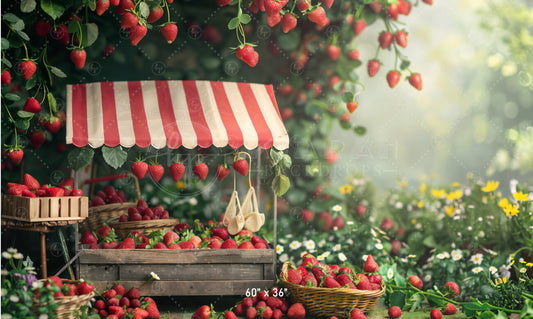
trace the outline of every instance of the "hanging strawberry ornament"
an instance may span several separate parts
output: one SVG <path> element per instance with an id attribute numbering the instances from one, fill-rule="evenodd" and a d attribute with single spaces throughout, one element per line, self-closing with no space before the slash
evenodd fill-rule
<path id="1" fill-rule="evenodd" d="M 140 154 L 139 155 L 139 156 L 135 162 L 130 166 L 131 172 L 139 179 L 143 179 L 147 173 L 148 171 L 148 164 L 142 160 Z"/>
<path id="2" fill-rule="evenodd" d="M 157 158 L 157 152 L 156 154 L 155 161 L 151 161 L 149 167 L 148 166 L 148 171 L 150 175 L 155 182 L 157 182 L 160 180 L 164 173 L 164 169 L 163 166 L 158 163 Z"/>
<path id="3" fill-rule="evenodd" d="M 249 165 L 247 160 L 240 157 L 240 152 L 239 154 L 235 159 L 233 163 L 233 167 L 235 170 L 236 171 L 242 175 L 245 176 L 248 174 Z"/>
<path id="4" fill-rule="evenodd" d="M 193 172 L 201 181 L 205 180 L 208 174 L 208 166 L 204 163 L 197 163 L 193 168 Z"/>
<path id="5" fill-rule="evenodd" d="M 169 168 L 170 174 L 172 178 L 175 182 L 177 182 L 181 179 L 184 174 L 185 170 L 185 167 L 183 163 L 179 162 L 179 159 L 177 159 L 177 160 L 175 163 L 171 164 Z"/>
<path id="6" fill-rule="evenodd" d="M 215 174 L 217 178 L 218 181 L 222 181 L 229 173 L 229 169 L 225 161 L 223 164 L 218 164 L 216 168 Z"/>

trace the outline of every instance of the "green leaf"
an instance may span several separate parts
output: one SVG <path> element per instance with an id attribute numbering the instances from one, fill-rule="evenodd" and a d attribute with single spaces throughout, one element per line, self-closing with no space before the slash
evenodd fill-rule
<path id="1" fill-rule="evenodd" d="M 151 10 L 155 10 L 159 7 L 160 1 L 158 0 L 145 0 L 145 2 L 149 7 Z"/>
<path id="2" fill-rule="evenodd" d="M 244 24 L 248 24 L 251 20 L 251 19 L 250 15 L 246 14 L 241 14 L 239 17 L 239 19 L 240 23 Z"/>
<path id="3" fill-rule="evenodd" d="M 344 121 L 340 120 L 339 123 L 341 128 L 347 130 L 352 128 L 352 126 L 351 122 Z"/>
<path id="4" fill-rule="evenodd" d="M 62 78 L 66 78 L 67 76 L 62 70 L 56 67 L 52 66 L 50 66 L 50 71 L 55 75 L 58 77 Z"/>
<path id="5" fill-rule="evenodd" d="M 1 48 L 2 50 L 6 50 L 9 49 L 10 45 L 9 39 L 8 41 L 7 39 L 2 37 L 1 40 Z"/>
<path id="6" fill-rule="evenodd" d="M 285 170 L 289 170 L 290 169 L 292 165 L 292 161 L 291 157 L 287 154 L 283 154 L 283 156 L 281 160 L 281 168 Z"/>
<path id="7" fill-rule="evenodd" d="M 402 61 L 400 65 L 400 70 L 404 70 L 408 68 L 410 65 L 410 61 L 406 60 L 402 60 Z"/>
<path id="8" fill-rule="evenodd" d="M 274 166 L 279 164 L 283 157 L 283 152 L 276 150 L 273 148 L 271 148 L 270 151 L 270 156 L 272 160 L 273 163 L 271 164 Z"/>
<path id="9" fill-rule="evenodd" d="M 95 11 L 96 9 L 96 1 L 94 0 L 92 0 L 88 2 L 88 6 L 91 11 Z"/>
<path id="10" fill-rule="evenodd" d="M 409 307 L 410 311 L 413 311 L 420 307 L 421 304 L 424 299 L 423 295 L 420 294 L 420 293 L 416 293 L 412 295 L 406 303 L 407 306 Z"/>
<path id="11" fill-rule="evenodd" d="M 72 21 L 70 21 L 67 28 L 68 28 L 69 33 L 80 33 L 81 31 L 81 25 L 76 19 L 72 19 Z"/>
<path id="12" fill-rule="evenodd" d="M 395 291 L 391 293 L 389 297 L 389 307 L 397 306 L 402 309 L 405 304 L 405 300 L 406 298 L 405 293 L 399 291 Z"/>
<path id="13" fill-rule="evenodd" d="M 229 30 L 233 30 L 237 28 L 240 22 L 240 21 L 239 17 L 235 17 L 231 19 L 228 24 L 228 28 Z"/>
<path id="14" fill-rule="evenodd" d="M 290 181 L 288 177 L 282 174 L 278 174 L 280 175 L 275 176 L 272 182 L 272 189 L 276 192 L 278 197 L 280 197 L 284 195 L 288 190 L 290 186 Z"/>
<path id="15" fill-rule="evenodd" d="M 19 129 L 23 130 L 27 130 L 28 129 L 30 124 L 29 120 L 23 119 L 17 119 L 15 122 L 15 126 Z"/>
<path id="16" fill-rule="evenodd" d="M 365 7 L 362 12 L 361 17 L 366 21 L 368 25 L 372 24 L 378 17 L 378 13 L 377 15 L 371 8 L 367 7 Z"/>
<path id="17" fill-rule="evenodd" d="M 15 31 L 19 37 L 23 39 L 25 41 L 29 41 L 30 39 L 28 35 L 23 31 L 19 30 L 15 30 Z"/>
<path id="18" fill-rule="evenodd" d="M 123 165 L 126 162 L 127 158 L 127 152 L 123 150 L 121 146 L 113 147 L 103 146 L 102 149 L 102 154 L 104 159 L 106 163 L 115 169 L 117 169 Z"/>
<path id="19" fill-rule="evenodd" d="M 367 131 L 366 127 L 360 126 L 355 126 L 353 129 L 353 130 L 357 135 L 361 136 L 365 135 Z"/>
<path id="20" fill-rule="evenodd" d="M 8 59 L 4 58 L 1 60 L 4 65 L 8 68 L 11 68 L 12 66 L 12 64 Z"/>
<path id="21" fill-rule="evenodd" d="M 53 19 L 55 20 L 63 15 L 65 9 L 62 4 L 57 2 L 53 0 L 41 0 L 41 9 L 46 13 Z"/>
<path id="22" fill-rule="evenodd" d="M 98 37 L 99 32 L 98 29 L 98 25 L 94 23 L 90 23 L 86 24 L 82 24 L 81 26 L 82 36 L 82 46 L 84 47 L 88 47 L 92 45 L 95 42 Z"/>
<path id="23" fill-rule="evenodd" d="M 9 100 L 13 101 L 17 101 L 20 100 L 20 96 L 16 94 L 12 93 L 6 93 L 4 97 Z"/>
<path id="24" fill-rule="evenodd" d="M 144 2 L 140 2 L 139 7 L 139 12 L 140 16 L 146 19 L 149 16 L 150 12 L 150 7 Z"/>
<path id="25" fill-rule="evenodd" d="M 21 20 L 19 17 L 12 13 L 5 13 L 7 14 L 3 15 L 3 19 L 7 21 L 11 24 L 16 23 Z"/>
<path id="26" fill-rule="evenodd" d="M 437 245 L 433 236 L 432 237 L 431 235 L 424 238 L 423 243 L 426 247 L 433 248 L 437 246 Z"/>
<path id="27" fill-rule="evenodd" d="M 92 159 L 94 155 L 94 150 L 93 150 L 89 148 L 85 147 L 83 148 L 77 148 L 69 152 L 68 157 L 67 156 L 69 166 L 74 170 L 78 170 L 83 168 L 90 164 Z"/>
<path id="28" fill-rule="evenodd" d="M 34 0 L 22 0 L 20 8 L 21 12 L 28 13 L 32 12 L 36 7 L 36 1 Z"/>
<path id="29" fill-rule="evenodd" d="M 300 34 L 294 30 L 291 31 L 286 34 L 280 34 L 277 41 L 280 48 L 286 51 L 292 51 L 296 49 L 301 41 L 300 40 Z"/>
<path id="30" fill-rule="evenodd" d="M 54 113 L 57 112 L 57 104 L 56 100 L 54 96 L 50 91 L 47 95 L 47 97 L 48 103 Z"/>
<path id="31" fill-rule="evenodd" d="M 343 102 L 347 103 L 351 101 L 353 101 L 354 95 L 352 92 L 346 92 L 342 94 L 342 98 Z"/>
<path id="32" fill-rule="evenodd" d="M 38 76 L 34 75 L 26 82 L 26 87 L 25 85 L 26 90 L 31 90 L 37 83 L 37 77 Z"/>
<path id="33" fill-rule="evenodd" d="M 20 31 L 24 30 L 25 26 L 25 24 L 23 20 L 19 20 L 16 22 L 11 24 L 12 28 L 18 33 L 18 31 Z"/>

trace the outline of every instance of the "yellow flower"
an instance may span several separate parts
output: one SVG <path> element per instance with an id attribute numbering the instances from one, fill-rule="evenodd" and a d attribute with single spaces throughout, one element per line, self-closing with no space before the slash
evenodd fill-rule
<path id="1" fill-rule="evenodd" d="M 184 181 L 181 180 L 176 183 L 176 187 L 181 190 L 185 189 L 186 185 Z"/>
<path id="2" fill-rule="evenodd" d="M 517 205 L 513 204 L 510 204 L 503 208 L 503 210 L 508 218 L 509 217 L 516 216 L 519 212 Z"/>
<path id="3" fill-rule="evenodd" d="M 424 206 L 424 202 L 425 201 L 421 200 L 417 203 L 417 206 L 418 208 L 422 208 Z"/>
<path id="4" fill-rule="evenodd" d="M 487 182 L 486 186 L 481 189 L 483 192 L 487 192 L 485 193 L 491 192 L 497 189 L 499 185 L 499 181 L 487 181 Z"/>
<path id="5" fill-rule="evenodd" d="M 447 195 L 446 194 L 446 193 L 444 189 L 440 189 L 440 190 L 433 189 L 432 191 L 431 189 L 431 193 L 434 197 L 439 198 L 441 198 Z"/>
<path id="6" fill-rule="evenodd" d="M 346 184 L 344 185 L 340 187 L 339 186 L 339 190 L 343 195 L 350 194 L 352 192 L 353 188 L 353 186 L 348 184 Z"/>
<path id="7" fill-rule="evenodd" d="M 520 201 L 529 201 L 530 199 L 529 200 L 528 194 L 526 194 L 522 192 L 517 192 L 512 194 L 515 200 Z"/>
<path id="8" fill-rule="evenodd" d="M 501 278 L 497 278 L 494 280 L 496 285 L 503 284 L 507 282 L 507 278 L 505 277 Z"/>
<path id="9" fill-rule="evenodd" d="M 413 225 L 417 223 L 417 220 L 413 218 L 411 221 L 411 222 Z"/>
<path id="10" fill-rule="evenodd" d="M 452 206 L 446 206 L 445 209 L 445 213 L 450 217 L 452 217 L 455 211 L 455 208 Z"/>
<path id="11" fill-rule="evenodd" d="M 427 185 L 424 183 L 422 183 L 419 187 L 419 192 L 421 193 L 425 193 L 426 189 L 427 189 Z"/>
<path id="12" fill-rule="evenodd" d="M 462 197 L 463 193 L 461 190 L 457 190 L 457 191 L 452 192 L 447 195 L 446 198 L 446 199 L 450 200 L 454 200 L 459 199 Z"/>
<path id="13" fill-rule="evenodd" d="M 461 187 L 461 184 L 457 182 L 455 182 L 450 185 L 454 188 L 458 188 Z"/>
<path id="14" fill-rule="evenodd" d="M 482 196 L 482 202 L 485 204 L 487 204 L 488 200 L 487 196 Z"/>
<path id="15" fill-rule="evenodd" d="M 529 262 L 527 264 L 526 262 L 526 267 L 533 267 L 533 263 Z"/>
<path id="16" fill-rule="evenodd" d="M 268 212 L 269 211 L 272 209 L 272 202 L 270 201 L 266 203 L 265 208 Z"/>
<path id="17" fill-rule="evenodd" d="M 408 184 L 407 181 L 403 180 L 399 182 L 399 186 L 402 188 L 407 188 Z"/>
<path id="18" fill-rule="evenodd" d="M 509 205 L 509 202 L 507 198 L 503 198 L 498 202 L 498 206 L 502 208 L 504 208 Z"/>

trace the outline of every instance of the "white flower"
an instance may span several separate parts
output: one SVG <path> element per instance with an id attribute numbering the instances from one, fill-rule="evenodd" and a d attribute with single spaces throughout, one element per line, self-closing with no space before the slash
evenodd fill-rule
<path id="1" fill-rule="evenodd" d="M 483 268 L 481 267 L 476 267 L 471 270 L 475 273 L 476 273 L 476 274 L 481 272 L 482 270 L 483 272 Z"/>
<path id="2" fill-rule="evenodd" d="M 8 314 L 1 314 L 1 318 L 4 319 L 12 319 L 12 315 Z"/>
<path id="3" fill-rule="evenodd" d="M 16 295 L 11 295 L 9 298 L 10 301 L 14 303 L 18 303 L 20 300 L 20 298 Z"/>
<path id="4" fill-rule="evenodd" d="M 383 245 L 381 243 L 377 243 L 375 246 L 378 250 L 382 250 L 383 249 Z"/>
<path id="5" fill-rule="evenodd" d="M 160 278 L 156 273 L 152 272 L 150 272 L 150 275 L 152 279 L 156 280 L 160 280 Z"/>
<path id="6" fill-rule="evenodd" d="M 12 254 L 8 252 L 4 251 L 3 253 L 2 251 L 2 257 L 6 259 L 10 259 L 12 258 Z"/>
<path id="7" fill-rule="evenodd" d="M 340 244 L 336 244 L 332 249 L 334 251 L 340 251 L 341 247 L 341 245 Z"/>
<path id="8" fill-rule="evenodd" d="M 289 246 L 291 250 L 295 250 L 301 247 L 301 242 L 294 240 L 296 241 L 292 241 L 289 245 Z"/>
<path id="9" fill-rule="evenodd" d="M 456 250 L 452 250 L 451 255 L 452 253 L 452 259 L 455 261 L 457 261 L 461 259 L 462 257 L 462 251 L 457 249 Z"/>
<path id="10" fill-rule="evenodd" d="M 311 238 L 310 240 L 304 241 L 304 245 L 308 250 L 312 250 L 315 249 L 316 246 L 314 241 Z"/>
<path id="11" fill-rule="evenodd" d="M 489 269 L 490 273 L 494 275 L 496 275 L 497 271 L 497 268 L 494 266 L 490 266 Z"/>
<path id="12" fill-rule="evenodd" d="M 3 276 L 7 276 L 9 273 L 10 272 L 6 269 L 2 269 L 1 271 L 1 275 Z"/>
<path id="13" fill-rule="evenodd" d="M 484 231 L 480 231 L 478 235 L 478 236 L 483 238 L 484 236 L 485 238 L 485 234 Z M 491 223 L 489 222 L 488 222 L 489 224 Z"/>
<path id="14" fill-rule="evenodd" d="M 472 231 L 472 227 L 470 226 L 468 226 L 467 229 L 468 231 Z"/>
<path id="15" fill-rule="evenodd" d="M 39 319 L 48 319 L 48 315 L 46 314 L 40 314 L 38 318 Z"/>
<path id="16" fill-rule="evenodd" d="M 410 254 L 409 253 L 408 258 L 415 258 L 418 257 L 414 254 Z"/>
<path id="17" fill-rule="evenodd" d="M 362 257 L 363 261 L 367 262 L 366 261 L 366 260 L 368 257 L 368 255 L 363 255 Z"/>
<path id="18" fill-rule="evenodd" d="M 287 254 L 282 254 L 279 258 L 280 262 L 285 262 L 289 260 L 289 258 Z"/>
<path id="19" fill-rule="evenodd" d="M 326 259 L 330 254 L 329 252 L 324 252 L 324 253 L 318 256 L 317 255 L 317 260 L 322 261 Z"/>
<path id="20" fill-rule="evenodd" d="M 338 212 L 342 210 L 342 206 L 337 204 L 338 205 L 333 206 L 332 209 L 333 211 Z"/>
<path id="21" fill-rule="evenodd" d="M 430 276 L 432 275 L 427 274 L 429 275 L 424 276 L 424 281 L 430 281 L 432 277 Z"/>
<path id="22" fill-rule="evenodd" d="M 292 238 L 293 237 L 292 234 L 288 234 L 284 237 L 288 238 Z"/>
<path id="23" fill-rule="evenodd" d="M 377 234 L 374 229 L 371 229 L 371 233 L 373 237 L 377 237 Z"/>
<path id="24" fill-rule="evenodd" d="M 13 258 L 16 259 L 23 259 L 24 257 L 22 253 L 15 253 L 14 255 L 13 253 Z"/>
<path id="25" fill-rule="evenodd" d="M 280 245 L 278 245 L 277 244 L 276 249 L 277 254 L 281 254 L 284 250 L 284 247 Z"/>
<path id="26" fill-rule="evenodd" d="M 318 243 L 318 247 L 322 248 L 323 247 L 325 246 L 326 242 L 326 241 L 327 240 L 323 239 Z"/>
<path id="27" fill-rule="evenodd" d="M 392 268 L 389 268 L 387 272 L 387 277 L 389 280 L 393 278 L 394 274 L 394 272 Z"/>
<path id="28" fill-rule="evenodd" d="M 346 239 L 346 244 L 350 245 L 354 244 L 354 242 L 350 237 L 347 241 Z"/>
<path id="29" fill-rule="evenodd" d="M 194 197 L 190 198 L 192 199 L 189 199 L 188 203 L 192 206 L 196 206 L 198 204 L 198 200 Z"/>
<path id="30" fill-rule="evenodd" d="M 32 288 L 35 289 L 39 289 L 43 287 L 43 282 L 41 281 L 34 281 L 32 284 Z"/>
<path id="31" fill-rule="evenodd" d="M 347 225 L 353 225 L 354 223 L 354 222 L 350 220 L 351 221 L 347 221 L 346 224 Z"/>
<path id="32" fill-rule="evenodd" d="M 527 271 L 527 268 L 522 268 L 518 271 L 523 274 Z"/>
<path id="33" fill-rule="evenodd" d="M 345 254 L 341 252 L 341 253 L 338 254 L 338 257 L 341 262 L 343 262 L 347 260 L 347 258 Z"/>
<path id="34" fill-rule="evenodd" d="M 444 253 L 440 253 L 436 255 L 436 258 L 441 260 L 446 258 L 446 255 Z"/>
<path id="35" fill-rule="evenodd" d="M 444 252 L 444 256 L 447 258 L 450 258 L 450 254 L 448 252 Z"/>
<path id="36" fill-rule="evenodd" d="M 6 296 L 8 292 L 6 288 L 1 288 L 1 295 L 2 297 Z"/>
<path id="37" fill-rule="evenodd" d="M 402 209 L 403 207 L 403 203 L 399 202 L 396 202 L 395 204 L 395 208 L 398 209 Z"/>
<path id="38" fill-rule="evenodd" d="M 480 265 L 482 263 L 483 259 L 483 255 L 478 253 L 479 254 L 472 255 L 470 259 L 470 261 L 477 265 Z"/>
<path id="39" fill-rule="evenodd" d="M 18 252 L 19 251 L 15 248 L 11 247 L 7 249 L 7 253 L 8 252 L 12 254 L 14 254 Z"/>

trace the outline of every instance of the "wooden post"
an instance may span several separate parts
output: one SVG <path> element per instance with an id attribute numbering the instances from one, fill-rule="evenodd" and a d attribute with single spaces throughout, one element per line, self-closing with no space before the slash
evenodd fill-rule
<path id="1" fill-rule="evenodd" d="M 48 278 L 47 277 L 47 273 L 46 246 L 46 236 L 44 232 L 40 232 L 40 236 L 41 262 L 41 272 L 44 279 Z"/>

